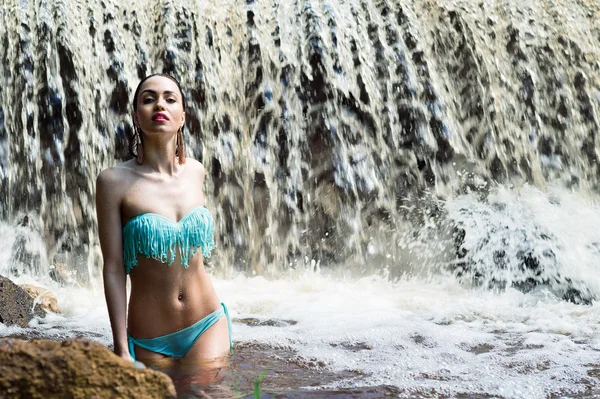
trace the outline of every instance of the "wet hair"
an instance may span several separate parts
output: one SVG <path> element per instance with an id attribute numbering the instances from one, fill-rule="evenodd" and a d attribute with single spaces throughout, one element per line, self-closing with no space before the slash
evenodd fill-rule
<path id="1" fill-rule="evenodd" d="M 178 80 L 172 76 L 168 74 L 162 73 L 156 73 L 147 76 L 142 79 L 139 83 L 134 94 L 133 101 L 133 109 L 135 113 L 137 111 L 137 107 L 139 92 L 144 82 L 150 78 L 158 76 L 167 78 L 174 82 L 177 86 L 181 96 L 182 102 L 182 108 L 184 112 L 186 108 L 185 99 L 182 89 Z M 129 142 L 129 155 L 133 157 L 137 157 L 137 148 L 138 144 L 141 140 L 141 129 L 134 124 L 134 133 Z M 185 127 L 185 123 L 182 127 L 182 135 Z"/>

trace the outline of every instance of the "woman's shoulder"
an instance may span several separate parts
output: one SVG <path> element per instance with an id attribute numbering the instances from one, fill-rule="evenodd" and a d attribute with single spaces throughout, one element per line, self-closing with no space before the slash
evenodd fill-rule
<path id="1" fill-rule="evenodd" d="M 113 185 L 125 182 L 131 178 L 135 170 L 135 161 L 133 159 L 122 163 L 105 169 L 100 172 L 97 177 L 97 184 L 108 185 Z"/>
<path id="2" fill-rule="evenodd" d="M 204 175 L 206 171 L 204 165 L 199 161 L 195 159 L 191 158 L 187 158 L 186 160 L 186 164 L 194 173 L 198 173 L 202 175 L 203 176 Z"/>

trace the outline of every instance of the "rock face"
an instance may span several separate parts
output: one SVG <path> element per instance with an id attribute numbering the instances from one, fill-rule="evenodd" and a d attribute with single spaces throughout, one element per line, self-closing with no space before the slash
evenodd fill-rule
<path id="1" fill-rule="evenodd" d="M 16 324 L 25 328 L 34 316 L 44 317 L 46 313 L 39 304 L 35 304 L 33 298 L 22 288 L 17 285 L 7 278 L 0 276 L 0 322 L 7 325 L 12 325 Z"/>
<path id="2" fill-rule="evenodd" d="M 59 313 L 58 302 L 56 298 L 49 290 L 29 284 L 23 284 L 19 286 L 24 289 L 41 307 L 45 309 L 55 313 Z"/>
<path id="3" fill-rule="evenodd" d="M 15 398 L 47 398 L 51 397 L 70 398 L 176 398 L 175 386 L 167 375 L 150 369 L 137 370 L 132 363 L 120 358 L 101 344 L 80 339 L 73 339 L 62 342 L 43 340 L 26 341 L 11 339 L 1 339 L 0 345 L 0 397 Z"/>

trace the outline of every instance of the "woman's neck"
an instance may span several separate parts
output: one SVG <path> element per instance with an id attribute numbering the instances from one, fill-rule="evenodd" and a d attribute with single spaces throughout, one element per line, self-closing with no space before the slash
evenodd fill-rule
<path id="1" fill-rule="evenodd" d="M 155 142 L 146 138 L 143 144 L 143 165 L 159 175 L 171 176 L 175 175 L 179 168 L 176 155 L 176 148 L 175 140 L 170 140 L 167 142 Z"/>

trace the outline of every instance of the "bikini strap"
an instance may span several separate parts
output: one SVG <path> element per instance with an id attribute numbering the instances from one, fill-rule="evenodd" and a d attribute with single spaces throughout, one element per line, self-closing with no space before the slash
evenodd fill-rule
<path id="1" fill-rule="evenodd" d="M 136 360 L 135 355 L 134 340 L 132 336 L 127 333 L 128 345 L 129 353 L 132 360 L 134 363 Z"/>
<path id="2" fill-rule="evenodd" d="M 228 323 L 229 337 L 230 347 L 230 351 L 233 347 L 232 340 L 232 338 L 231 319 L 230 318 L 227 307 L 226 306 L 224 303 L 221 303 L 222 306 Z"/>

